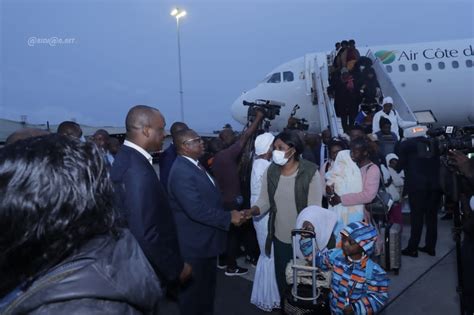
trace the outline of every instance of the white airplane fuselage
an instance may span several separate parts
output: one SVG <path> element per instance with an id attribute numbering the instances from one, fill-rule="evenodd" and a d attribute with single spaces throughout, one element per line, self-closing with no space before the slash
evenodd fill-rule
<path id="1" fill-rule="evenodd" d="M 431 110 L 437 120 L 437 125 L 451 125 L 462 126 L 474 124 L 474 39 L 459 40 L 387 46 L 377 46 L 358 49 L 362 57 L 369 49 L 383 62 L 391 79 L 413 112 Z M 277 67 L 269 73 L 265 79 L 254 88 L 242 94 L 232 105 L 231 109 L 233 118 L 244 125 L 247 121 L 247 107 L 242 104 L 243 100 L 252 101 L 259 99 L 268 99 L 286 103 L 279 116 L 271 122 L 271 131 L 280 131 L 287 125 L 287 121 L 295 104 L 301 106 L 294 117 L 308 119 L 311 131 L 319 132 L 320 127 L 317 106 L 313 105 L 311 99 L 311 94 L 308 88 L 307 60 L 317 56 L 318 61 L 326 61 L 327 52 L 311 54 L 292 60 Z"/>

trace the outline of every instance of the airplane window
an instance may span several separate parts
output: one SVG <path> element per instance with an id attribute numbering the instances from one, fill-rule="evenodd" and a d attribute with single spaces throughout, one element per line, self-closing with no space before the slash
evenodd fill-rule
<path id="1" fill-rule="evenodd" d="M 432 67 L 431 63 L 425 63 L 425 69 L 427 70 L 431 70 L 432 68 Z"/>
<path id="2" fill-rule="evenodd" d="M 390 73 L 394 70 L 393 69 L 392 66 L 388 65 L 386 67 L 387 72 Z"/>
<path id="3" fill-rule="evenodd" d="M 283 71 L 283 82 L 290 82 L 294 80 L 294 77 L 293 72 L 289 71 L 285 71 L 284 73 Z"/>
<path id="4" fill-rule="evenodd" d="M 404 72 L 405 70 L 405 65 L 401 64 L 400 66 L 399 64 L 399 70 L 400 72 Z"/>
<path id="5" fill-rule="evenodd" d="M 417 64 L 412 64 L 411 66 L 413 71 L 418 71 L 419 68 Z"/>
<path id="6" fill-rule="evenodd" d="M 438 65 L 439 69 L 444 69 L 445 67 L 445 63 L 443 62 L 439 62 Z"/>
<path id="7" fill-rule="evenodd" d="M 469 59 L 467 59 L 466 62 L 466 67 L 470 67 L 469 68 L 473 66 L 473 61 Z"/>
<path id="8" fill-rule="evenodd" d="M 458 69 L 459 65 L 458 61 L 452 61 L 452 67 L 456 69 L 457 67 Z"/>
<path id="9" fill-rule="evenodd" d="M 281 81 L 281 73 L 277 72 L 278 73 L 273 73 L 269 79 L 268 79 L 267 83 L 280 83 Z"/>

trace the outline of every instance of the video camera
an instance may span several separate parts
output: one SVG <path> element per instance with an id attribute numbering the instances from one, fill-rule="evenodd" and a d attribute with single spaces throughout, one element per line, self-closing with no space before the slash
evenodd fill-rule
<path id="1" fill-rule="evenodd" d="M 428 158 L 442 156 L 447 154 L 449 150 L 458 150 L 467 153 L 474 151 L 474 126 L 463 127 L 447 126 L 428 130 L 426 133 L 428 137 L 425 141 L 420 141 L 418 144 L 418 156 Z"/>
<path id="2" fill-rule="evenodd" d="M 308 121 L 304 118 L 295 118 L 296 113 L 300 108 L 300 107 L 297 103 L 293 108 L 289 118 L 287 128 L 293 130 L 297 130 L 306 131 L 309 129 L 309 125 Z"/>
<path id="3" fill-rule="evenodd" d="M 271 120 L 275 119 L 275 117 L 279 115 L 281 107 L 286 105 L 285 103 L 272 100 L 257 99 L 253 102 L 243 101 L 243 106 L 249 106 L 247 120 L 252 121 L 255 119 L 257 110 L 262 111 L 266 119 Z"/>

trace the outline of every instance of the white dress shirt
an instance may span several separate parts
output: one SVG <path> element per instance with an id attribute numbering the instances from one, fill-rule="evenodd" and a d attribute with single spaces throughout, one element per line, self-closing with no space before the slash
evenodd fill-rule
<path id="1" fill-rule="evenodd" d="M 128 140 L 125 140 L 123 144 L 124 145 L 133 149 L 134 149 L 144 156 L 149 162 L 152 166 L 153 164 L 153 159 L 151 155 L 145 150 L 143 148 Z"/>
<path id="2" fill-rule="evenodd" d="M 328 152 L 327 145 L 323 143 L 321 143 L 320 152 L 320 168 L 328 159 Z"/>
<path id="3" fill-rule="evenodd" d="M 198 167 L 200 171 L 205 171 L 206 173 L 206 174 L 214 186 L 215 186 L 215 183 L 213 179 L 207 172 L 208 171 L 206 171 L 199 166 L 199 161 L 197 161 L 187 156 L 183 155 L 182 156 L 191 162 Z"/>

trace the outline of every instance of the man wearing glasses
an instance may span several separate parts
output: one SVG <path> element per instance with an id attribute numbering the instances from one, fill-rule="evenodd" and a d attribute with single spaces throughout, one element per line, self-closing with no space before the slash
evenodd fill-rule
<path id="1" fill-rule="evenodd" d="M 178 233 L 178 239 L 181 253 L 184 258 L 193 267 L 193 277 L 182 289 L 179 296 L 179 305 L 181 314 L 191 315 L 196 314 L 213 314 L 216 279 L 216 257 L 225 250 L 227 232 L 232 224 L 239 225 L 244 221 L 243 215 L 238 211 L 225 211 L 221 199 L 221 193 L 214 180 L 199 162 L 199 158 L 204 154 L 204 145 L 202 140 L 195 131 L 189 129 L 178 132 L 173 140 L 177 148 L 178 155 L 171 169 L 168 181 L 168 190 L 170 198 L 170 204 L 174 215 Z"/>

